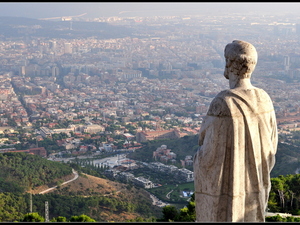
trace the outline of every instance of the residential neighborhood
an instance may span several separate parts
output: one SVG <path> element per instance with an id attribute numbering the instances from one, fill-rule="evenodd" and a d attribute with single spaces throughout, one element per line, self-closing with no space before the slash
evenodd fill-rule
<path id="1" fill-rule="evenodd" d="M 190 135 L 197 135 L 203 119 L 214 96 L 220 91 L 228 88 L 228 81 L 223 77 L 224 65 L 223 53 L 225 45 L 237 36 L 243 37 L 256 46 L 259 57 L 258 63 L 252 79 L 254 85 L 267 91 L 273 102 L 276 112 L 279 134 L 288 135 L 297 128 L 300 117 L 299 88 L 300 84 L 299 67 L 300 58 L 298 41 L 300 33 L 297 16 L 284 17 L 279 15 L 275 18 L 267 15 L 263 17 L 249 14 L 232 16 L 210 15 L 138 17 L 128 18 L 124 17 L 84 19 L 90 21 L 126 27 L 135 31 L 132 35 L 107 39 L 94 36 L 87 38 L 65 38 L 36 37 L 29 32 L 40 28 L 36 26 L 28 26 L 26 31 L 20 26 L 20 31 L 24 32 L 25 38 L 0 37 L 0 140 L 2 151 L 25 150 L 44 147 L 48 156 L 56 155 L 60 157 L 66 157 L 116 151 L 122 149 L 132 150 L 140 148 L 144 142 L 163 139 L 176 139 Z M 154 157 L 161 162 L 174 161 L 177 155 L 171 152 L 163 153 L 153 149 Z M 192 156 L 187 155 L 185 159 L 177 159 L 183 167 L 192 165 Z M 234 33 L 226 33 L 230 26 L 240 26 Z"/>

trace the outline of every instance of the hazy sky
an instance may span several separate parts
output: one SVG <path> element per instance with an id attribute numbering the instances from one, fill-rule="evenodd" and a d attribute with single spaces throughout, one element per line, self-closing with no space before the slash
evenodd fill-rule
<path id="1" fill-rule="evenodd" d="M 100 2 L 93 2 L 0 2 L 0 16 L 11 16 L 35 18 L 40 18 L 62 16 L 71 16 L 86 13 L 85 17 L 92 18 L 98 17 L 121 16 L 152 16 L 156 15 L 160 16 L 165 15 L 189 15 L 207 13 L 225 13 L 248 12 L 267 13 L 269 14 L 281 12 L 300 13 L 300 3 L 294 2 L 270 2 L 259 3 L 257 2 L 249 2 L 245 3 L 241 2 L 172 2 Z"/>

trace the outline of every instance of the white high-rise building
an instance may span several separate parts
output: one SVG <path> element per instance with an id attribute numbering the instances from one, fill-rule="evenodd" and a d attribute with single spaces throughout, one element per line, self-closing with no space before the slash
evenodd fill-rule
<path id="1" fill-rule="evenodd" d="M 72 44 L 70 43 L 65 43 L 64 46 L 64 53 L 67 54 L 72 54 Z"/>
<path id="2" fill-rule="evenodd" d="M 56 51 L 56 47 L 57 47 L 56 41 L 50 41 L 49 43 L 49 47 L 52 51 Z"/>
<path id="3" fill-rule="evenodd" d="M 53 68 L 52 66 L 51 72 L 53 77 L 57 77 L 59 74 L 59 68 L 55 66 Z"/>
<path id="4" fill-rule="evenodd" d="M 284 56 L 284 67 L 286 71 L 288 71 L 290 67 L 290 57 L 288 56 Z"/>
<path id="5" fill-rule="evenodd" d="M 19 75 L 21 76 L 25 76 L 26 72 L 26 67 L 25 66 L 21 66 L 19 69 Z"/>

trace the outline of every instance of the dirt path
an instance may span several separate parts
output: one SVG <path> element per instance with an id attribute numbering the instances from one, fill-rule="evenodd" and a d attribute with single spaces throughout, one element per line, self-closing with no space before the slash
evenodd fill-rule
<path id="1" fill-rule="evenodd" d="M 77 170 L 76 172 L 73 168 L 72 171 L 75 176 L 73 177 L 75 178 L 73 178 L 70 180 L 64 182 L 60 185 L 62 186 L 77 179 L 79 176 L 77 172 Z M 43 191 L 39 192 L 39 194 L 43 194 L 48 192 L 58 187 L 56 186 L 49 188 Z"/>

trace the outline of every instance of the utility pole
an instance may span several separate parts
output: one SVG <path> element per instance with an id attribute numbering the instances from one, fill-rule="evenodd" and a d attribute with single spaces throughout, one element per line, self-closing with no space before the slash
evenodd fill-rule
<path id="1" fill-rule="evenodd" d="M 29 180 L 30 190 L 30 213 L 32 213 L 32 180 L 30 176 Z"/>
<path id="2" fill-rule="evenodd" d="M 49 222 L 49 214 L 48 201 L 45 201 L 45 222 Z"/>
<path id="3" fill-rule="evenodd" d="M 32 213 L 32 193 L 30 193 L 30 213 Z"/>

